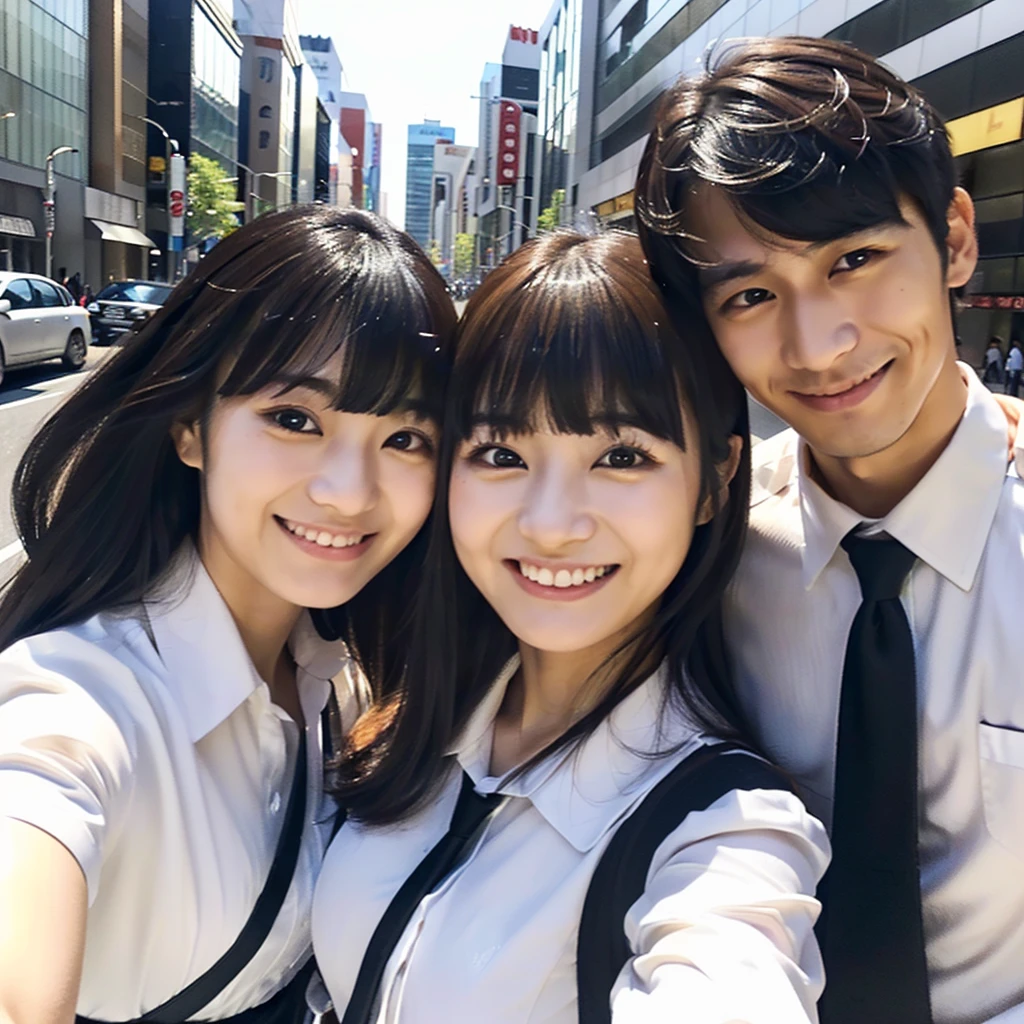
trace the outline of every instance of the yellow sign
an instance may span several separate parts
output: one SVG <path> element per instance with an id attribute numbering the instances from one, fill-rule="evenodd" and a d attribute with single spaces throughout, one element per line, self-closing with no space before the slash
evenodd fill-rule
<path id="1" fill-rule="evenodd" d="M 158 173 L 163 174 L 166 170 L 166 158 L 162 156 L 150 156 L 148 163 L 149 171 L 153 173 Z"/>
<path id="2" fill-rule="evenodd" d="M 956 156 L 1000 145 L 1021 139 L 1024 126 L 1024 96 L 1011 101 L 984 109 L 947 123 L 952 145 L 952 153 Z"/>
<path id="3" fill-rule="evenodd" d="M 615 198 L 615 212 L 620 212 L 633 209 L 634 203 L 634 193 L 632 190 Z"/>

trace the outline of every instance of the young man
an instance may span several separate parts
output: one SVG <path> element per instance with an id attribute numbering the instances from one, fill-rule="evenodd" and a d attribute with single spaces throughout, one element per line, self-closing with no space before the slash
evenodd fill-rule
<path id="1" fill-rule="evenodd" d="M 834 860 L 824 883 L 819 931 L 827 974 L 820 1015 L 827 1024 L 1019 1024 L 1024 1021 L 1024 681 L 1017 620 L 1024 603 L 1024 484 L 1007 460 L 1007 419 L 971 370 L 956 364 L 951 293 L 968 282 L 977 259 L 972 203 L 957 184 L 945 126 L 923 97 L 867 55 L 823 39 L 748 40 L 731 49 L 700 79 L 683 80 L 666 95 L 643 160 L 636 191 L 641 234 L 652 271 L 682 317 L 707 316 L 722 353 L 753 396 L 795 428 L 756 448 L 751 533 L 732 594 L 726 630 L 737 669 L 738 696 L 767 755 L 794 773 L 810 809 L 831 827 Z"/>

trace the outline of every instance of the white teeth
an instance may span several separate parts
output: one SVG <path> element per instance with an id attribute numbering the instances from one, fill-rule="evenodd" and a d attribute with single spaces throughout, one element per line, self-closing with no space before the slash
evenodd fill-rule
<path id="1" fill-rule="evenodd" d="M 299 537 L 323 547 L 341 548 L 356 545 L 364 539 L 363 535 L 348 536 L 342 535 L 336 535 L 328 531 L 313 529 L 283 519 L 284 524 L 289 531 Z"/>
<path id="2" fill-rule="evenodd" d="M 546 567 L 540 567 L 522 561 L 518 563 L 521 575 L 543 586 L 561 589 L 580 586 L 605 576 L 614 567 L 608 566 L 590 566 L 585 569 L 579 568 L 572 570 L 560 569 L 555 572 Z"/>

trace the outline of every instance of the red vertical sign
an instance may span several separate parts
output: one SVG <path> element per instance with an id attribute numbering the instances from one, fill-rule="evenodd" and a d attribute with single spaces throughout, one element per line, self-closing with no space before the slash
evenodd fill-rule
<path id="1" fill-rule="evenodd" d="M 520 129 L 522 109 L 518 103 L 502 99 L 500 105 L 497 164 L 497 184 L 502 185 L 515 185 L 518 176 L 520 147 Z"/>

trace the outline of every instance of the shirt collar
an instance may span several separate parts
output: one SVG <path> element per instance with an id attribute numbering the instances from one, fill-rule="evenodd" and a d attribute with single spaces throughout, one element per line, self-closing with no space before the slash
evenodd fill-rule
<path id="1" fill-rule="evenodd" d="M 951 440 L 921 481 L 887 516 L 877 522 L 877 529 L 893 537 L 961 590 L 971 590 L 996 511 L 1007 470 L 1007 421 L 995 400 L 971 369 L 960 366 L 969 388 L 964 415 Z M 803 583 L 808 590 L 832 558 L 843 537 L 865 519 L 845 505 L 830 497 L 809 475 L 809 449 L 801 439 L 795 467 L 798 478 L 803 529 Z"/>
<path id="2" fill-rule="evenodd" d="M 592 849 L 678 761 L 678 757 L 657 757 L 699 742 L 700 733 L 671 702 L 664 701 L 668 676 L 664 665 L 621 702 L 579 746 L 557 754 L 510 781 L 496 780 L 495 792 L 529 799 L 536 809 L 561 836 L 581 853 Z M 463 769 L 478 786 L 487 776 L 493 736 L 493 724 L 509 682 L 520 664 L 517 656 L 507 664 L 451 749 Z"/>
<path id="3" fill-rule="evenodd" d="M 187 725 L 190 741 L 196 743 L 224 721 L 257 690 L 266 685 L 255 669 L 230 612 L 190 540 L 185 542 L 162 581 L 143 602 L 157 651 L 167 671 L 167 685 L 177 699 Z M 297 679 L 304 713 L 313 702 L 317 714 L 324 707 L 330 689 L 326 683 L 337 675 L 350 658 L 344 641 L 326 641 L 318 635 L 307 610 L 303 612 L 289 640 L 289 648 L 299 670 Z M 316 689 L 315 695 L 304 692 Z"/>

